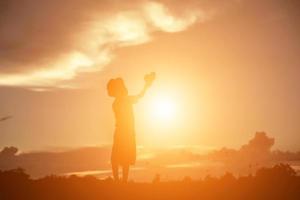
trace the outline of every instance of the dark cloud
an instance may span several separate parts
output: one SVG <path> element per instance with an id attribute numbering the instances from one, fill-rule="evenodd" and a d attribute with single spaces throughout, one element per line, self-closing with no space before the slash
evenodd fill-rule
<path id="1" fill-rule="evenodd" d="M 18 71 L 29 70 L 30 66 L 34 68 L 47 64 L 50 60 L 57 59 L 75 49 L 80 49 L 76 42 L 77 36 L 81 34 L 88 22 L 92 21 L 94 15 L 99 14 L 103 15 L 114 9 L 114 4 L 107 1 L 91 1 L 75 0 L 71 1 L 67 0 L 62 1 L 56 0 L 48 0 L 44 1 L 34 0 L 21 1 L 13 0 L 4 0 L 1 5 L 2 9 L 0 27 L 0 59 L 2 63 L 1 68 L 1 72 L 14 72 Z"/>
<path id="2" fill-rule="evenodd" d="M 256 153 L 254 152 L 263 153 L 268 153 L 271 151 L 271 147 L 273 146 L 275 142 L 274 138 L 269 138 L 265 132 L 256 132 L 254 138 L 249 141 L 248 144 L 242 146 L 241 151 L 246 151 Z"/>
<path id="3" fill-rule="evenodd" d="M 5 149 L 4 147 L 0 153 L 0 157 L 6 157 L 4 158 L 9 157 L 15 156 L 18 151 L 19 150 L 15 147 L 5 147 Z"/>

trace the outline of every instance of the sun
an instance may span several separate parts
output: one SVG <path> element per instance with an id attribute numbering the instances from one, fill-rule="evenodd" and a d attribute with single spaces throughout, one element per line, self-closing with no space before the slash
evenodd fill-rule
<path id="1" fill-rule="evenodd" d="M 176 106 L 175 101 L 167 97 L 157 97 L 151 100 L 150 110 L 152 117 L 156 119 L 157 122 L 157 120 L 165 122 L 167 121 L 171 121 L 175 118 L 176 112 Z"/>
<path id="2" fill-rule="evenodd" d="M 142 137 L 146 144 L 157 146 L 164 145 L 168 143 L 172 143 L 173 140 L 169 140 L 171 136 L 175 140 L 177 140 L 183 132 L 182 131 L 186 124 L 186 116 L 182 99 L 177 93 L 169 90 L 162 90 L 164 91 L 159 91 L 148 96 L 142 104 L 138 107 L 138 111 L 141 121 L 139 121 L 139 126 L 144 133 Z"/>

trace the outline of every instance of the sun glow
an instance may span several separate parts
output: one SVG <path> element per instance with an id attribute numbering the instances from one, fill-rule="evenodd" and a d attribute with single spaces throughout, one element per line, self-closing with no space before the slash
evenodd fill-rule
<path id="1" fill-rule="evenodd" d="M 165 122 L 167 121 L 171 121 L 175 118 L 176 112 L 176 106 L 175 102 L 170 99 L 166 97 L 155 97 L 151 102 L 150 110 L 151 112 L 152 117 L 157 120 Z"/>
<path id="2" fill-rule="evenodd" d="M 184 118 L 185 113 L 183 109 L 182 110 L 183 104 L 182 99 L 175 93 L 171 91 L 167 90 L 161 90 L 158 92 L 149 93 L 143 104 L 140 104 L 139 108 L 142 109 L 137 112 L 141 116 L 143 121 L 138 121 L 140 122 L 138 127 L 141 129 L 141 132 L 145 133 L 141 138 L 147 145 L 159 147 L 164 146 L 168 144 L 173 144 L 177 142 L 182 135 L 182 129 L 185 125 L 184 121 L 185 117 Z M 137 119 L 142 119 L 138 117 L 137 117 Z M 169 139 L 172 138 L 172 140 Z"/>

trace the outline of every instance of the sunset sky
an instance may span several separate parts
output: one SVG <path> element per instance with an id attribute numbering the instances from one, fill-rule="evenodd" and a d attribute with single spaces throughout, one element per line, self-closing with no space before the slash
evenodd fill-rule
<path id="1" fill-rule="evenodd" d="M 114 100 L 107 95 L 106 85 L 110 78 L 123 77 L 127 85 L 130 94 L 137 94 L 143 87 L 145 74 L 154 71 L 158 77 L 151 88 L 135 107 L 136 129 L 138 145 L 154 147 L 195 146 L 201 150 L 206 150 L 225 146 L 235 148 L 247 142 L 256 131 L 264 131 L 276 139 L 275 148 L 294 151 L 300 149 L 300 36 L 300 2 L 296 0 L 163 0 L 159 1 L 141 0 L 34 0 L 20 1 L 14 0 L 0 0 L 0 118 L 10 115 L 14 117 L 0 123 L 0 146 L 15 146 L 25 151 L 112 144 L 114 118 L 111 105 Z"/>

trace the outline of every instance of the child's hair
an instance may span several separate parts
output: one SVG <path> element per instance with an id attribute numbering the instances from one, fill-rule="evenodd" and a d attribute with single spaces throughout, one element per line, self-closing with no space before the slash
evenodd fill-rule
<path id="1" fill-rule="evenodd" d="M 128 95 L 128 92 L 126 87 L 122 78 L 115 78 L 117 79 L 112 79 L 108 81 L 107 87 L 108 95 L 112 97 L 118 97 Z"/>

